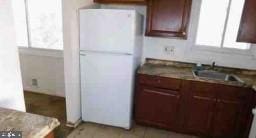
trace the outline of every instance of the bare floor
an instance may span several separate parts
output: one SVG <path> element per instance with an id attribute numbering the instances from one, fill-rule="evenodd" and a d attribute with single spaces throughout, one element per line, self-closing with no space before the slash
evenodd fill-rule
<path id="1" fill-rule="evenodd" d="M 26 108 L 27 112 L 56 118 L 60 121 L 61 124 L 59 128 L 57 128 L 55 132 L 56 138 L 63 138 L 67 137 L 68 133 L 69 135 L 73 129 L 65 126 L 66 124 L 66 113 L 65 98 L 53 96 L 42 94 L 35 93 L 29 92 L 24 92 L 25 98 Z"/>
<path id="2" fill-rule="evenodd" d="M 172 132 L 159 129 L 158 129 L 136 125 L 130 130 L 126 130 L 119 128 L 112 127 L 101 125 L 90 123 L 83 123 L 71 133 L 68 137 L 69 138 L 197 138 L 194 136 L 192 136 L 180 134 Z"/>
<path id="3" fill-rule="evenodd" d="M 102 125 L 90 123 L 83 123 L 78 126 L 78 128 L 74 129 L 65 126 L 66 122 L 66 117 L 65 98 L 35 93 L 29 92 L 25 92 L 25 100 L 26 104 L 27 112 L 46 116 L 58 118 L 58 119 L 61 123 L 61 125 L 56 131 L 56 138 L 67 138 L 65 137 L 72 138 L 197 138 L 194 136 L 192 136 L 180 134 L 164 130 L 147 127 L 136 125 L 134 125 L 132 129 L 128 131 L 124 129 L 113 127 Z"/>

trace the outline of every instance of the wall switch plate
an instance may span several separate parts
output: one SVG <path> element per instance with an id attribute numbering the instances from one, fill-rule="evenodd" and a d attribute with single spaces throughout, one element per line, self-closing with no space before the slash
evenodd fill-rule
<path id="1" fill-rule="evenodd" d="M 164 53 L 168 55 L 174 55 L 175 53 L 175 47 L 173 46 L 165 46 L 164 49 Z"/>

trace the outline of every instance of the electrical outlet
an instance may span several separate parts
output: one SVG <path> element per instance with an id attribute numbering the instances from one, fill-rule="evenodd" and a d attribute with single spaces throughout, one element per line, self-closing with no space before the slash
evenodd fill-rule
<path id="1" fill-rule="evenodd" d="M 32 86 L 37 87 L 38 87 L 38 80 L 36 79 L 32 79 Z"/>
<path id="2" fill-rule="evenodd" d="M 174 55 L 175 53 L 175 47 L 173 46 L 165 46 L 164 49 L 164 53 L 168 55 Z"/>

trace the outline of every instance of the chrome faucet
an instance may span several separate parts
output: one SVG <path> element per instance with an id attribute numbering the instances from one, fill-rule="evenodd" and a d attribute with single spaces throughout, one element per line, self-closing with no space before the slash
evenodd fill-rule
<path id="1" fill-rule="evenodd" d="M 216 61 L 212 62 L 211 69 L 214 70 L 216 63 L 214 62 Z"/>

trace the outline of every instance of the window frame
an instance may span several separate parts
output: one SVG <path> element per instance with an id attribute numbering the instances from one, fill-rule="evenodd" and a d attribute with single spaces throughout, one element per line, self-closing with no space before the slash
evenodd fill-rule
<path id="1" fill-rule="evenodd" d="M 31 37 L 30 21 L 29 18 L 28 4 L 28 0 L 23 0 L 25 9 L 24 8 L 25 12 L 26 22 L 27 38 L 28 45 L 26 46 L 18 45 L 18 48 L 21 49 L 33 49 L 31 50 L 36 49 L 41 50 L 52 51 L 50 50 L 55 51 L 62 51 L 64 50 L 64 46 L 63 44 L 62 49 L 56 49 L 42 48 L 34 47 L 32 46 Z M 62 32 L 63 34 L 63 29 Z M 61 37 L 63 38 L 63 36 Z M 63 41 L 63 39 L 61 40 Z"/>
<path id="2" fill-rule="evenodd" d="M 225 53 L 230 54 L 230 53 L 242 55 L 251 56 L 252 54 L 251 50 L 252 48 L 252 44 L 249 44 L 250 48 L 248 49 L 242 49 L 232 48 L 224 47 L 225 36 L 227 31 L 228 20 L 229 20 L 231 4 L 233 0 L 229 0 L 229 2 L 225 21 L 222 36 L 221 43 L 220 47 L 216 47 L 208 45 L 203 45 L 197 44 L 197 42 L 196 40 L 198 36 L 199 22 L 200 18 L 200 14 L 198 14 L 198 17 L 196 31 L 195 36 L 193 42 L 195 44 L 195 48 L 192 48 L 198 50 L 209 51 L 221 53 Z M 202 6 L 202 2 L 203 0 L 200 1 L 199 11 L 198 13 L 202 12 L 201 11 Z"/>

